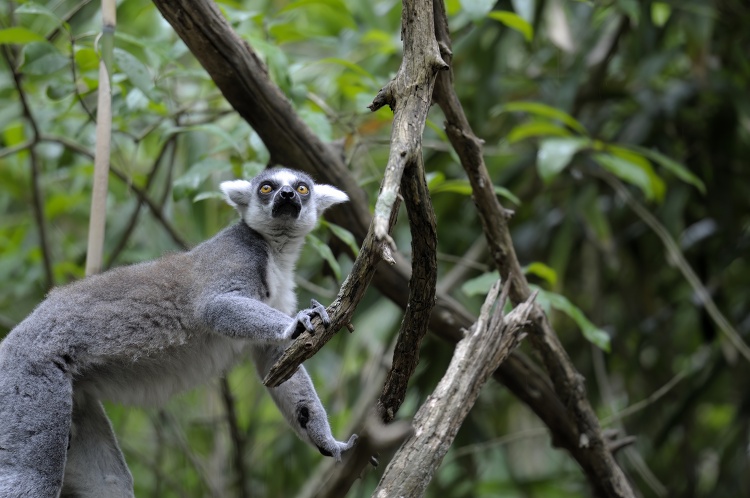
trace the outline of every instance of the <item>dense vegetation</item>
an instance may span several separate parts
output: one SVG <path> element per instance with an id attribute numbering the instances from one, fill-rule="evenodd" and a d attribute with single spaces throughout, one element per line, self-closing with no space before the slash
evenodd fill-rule
<path id="1" fill-rule="evenodd" d="M 750 9 L 743 0 L 685 1 L 446 0 L 454 52 L 452 67 L 455 86 L 476 134 L 484 140 L 485 161 L 504 205 L 516 212 L 510 223 L 516 250 L 574 364 L 586 378 L 589 397 L 605 428 L 618 428 L 636 441 L 617 453 L 618 460 L 643 496 L 750 496 L 748 469 L 749 357 L 743 356 L 740 341 L 750 342 L 750 146 Z M 51 287 L 83 277 L 92 175 L 100 22 L 98 2 L 62 0 L 54 2 L 6 2 L 0 13 L 0 332 L 4 334 L 33 309 Z M 155 258 L 206 239 L 237 217 L 216 192 L 219 180 L 255 174 L 271 159 L 261 139 L 231 108 L 200 65 L 148 0 L 129 0 L 118 6 L 113 90 L 113 140 L 105 258 L 108 267 Z M 386 107 L 371 114 L 366 107 L 399 68 L 401 3 L 393 0 L 252 0 L 218 2 L 236 32 L 261 54 L 273 79 L 316 135 L 340 147 L 350 169 L 374 204 L 387 157 L 392 113 Z M 253 496 L 290 496 L 302 488 L 322 458 L 289 432 L 248 364 L 228 375 L 231 394 L 216 381 L 157 410 L 107 406 L 136 482 L 136 496 L 234 496 L 241 481 Z M 555 448 L 544 425 L 500 384 L 489 382 L 430 487 L 429 496 L 582 496 L 590 489 L 574 460 Z M 424 134 L 425 163 L 438 223 L 439 287 L 476 314 L 495 275 L 464 172 L 442 129 L 443 117 L 435 107 Z M 378 392 L 402 311 L 372 289 L 357 310 L 354 334 L 340 334 L 308 363 L 338 437 Z M 329 303 L 352 264 L 340 240 L 349 240 L 340 228 L 323 223 L 310 238 L 299 269 L 300 303 L 312 296 Z M 453 347 L 428 336 L 400 418 L 409 419 L 445 372 Z M 409 248 L 409 226 L 402 215 L 393 235 L 400 250 Z M 378 469 L 353 488 L 349 496 L 369 496 L 377 480 Z M 240 480 L 233 456 L 237 427 L 241 435 L 244 478 Z"/>

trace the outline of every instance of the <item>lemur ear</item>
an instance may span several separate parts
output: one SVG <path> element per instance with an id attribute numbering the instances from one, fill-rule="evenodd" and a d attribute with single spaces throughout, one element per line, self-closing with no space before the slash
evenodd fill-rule
<path id="1" fill-rule="evenodd" d="M 236 208 L 249 205 L 252 193 L 250 182 L 243 180 L 233 180 L 220 183 L 220 189 L 224 194 L 229 205 Z"/>
<path id="2" fill-rule="evenodd" d="M 323 184 L 315 184 L 313 193 L 314 192 L 318 213 L 322 213 L 326 209 L 333 205 L 349 201 L 347 194 L 340 190 L 332 186 Z"/>

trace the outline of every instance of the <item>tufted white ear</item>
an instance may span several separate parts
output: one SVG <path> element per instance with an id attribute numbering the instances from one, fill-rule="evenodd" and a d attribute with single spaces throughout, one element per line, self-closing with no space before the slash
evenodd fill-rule
<path id="1" fill-rule="evenodd" d="M 331 206 L 340 203 L 347 202 L 349 199 L 346 193 L 332 186 L 323 184 L 315 184 L 313 192 L 315 197 L 318 213 L 319 214 Z"/>
<path id="2" fill-rule="evenodd" d="M 250 201 L 252 193 L 251 188 L 251 183 L 244 180 L 233 180 L 220 183 L 220 189 L 225 195 L 227 203 L 233 207 L 248 206 Z"/>

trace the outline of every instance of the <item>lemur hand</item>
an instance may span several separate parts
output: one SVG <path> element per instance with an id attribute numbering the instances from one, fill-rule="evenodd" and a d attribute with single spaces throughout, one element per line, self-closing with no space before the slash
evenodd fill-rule
<path id="1" fill-rule="evenodd" d="M 325 444 L 326 447 L 316 444 L 317 447 L 321 454 L 332 457 L 339 463 L 341 460 L 341 455 L 350 449 L 354 446 L 358 438 L 357 434 L 353 434 L 347 442 L 332 441 L 332 444 Z"/>
<path id="2" fill-rule="evenodd" d="M 325 307 L 314 299 L 312 299 L 310 308 L 299 311 L 294 320 L 287 328 L 284 333 L 284 336 L 293 339 L 297 338 L 304 331 L 314 334 L 315 330 L 311 320 L 312 316 L 317 315 L 321 318 L 322 322 L 326 326 L 330 325 L 331 321 Z"/>

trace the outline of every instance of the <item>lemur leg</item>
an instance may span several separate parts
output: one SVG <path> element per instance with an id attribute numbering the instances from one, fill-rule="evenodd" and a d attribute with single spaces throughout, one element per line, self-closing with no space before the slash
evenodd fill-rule
<path id="1" fill-rule="evenodd" d="M 0 497 L 56 498 L 59 494 L 63 478 L 72 408 L 72 384 L 64 359 L 40 361 L 29 359 L 27 355 L 8 340 L 0 350 Z"/>
<path id="2" fill-rule="evenodd" d="M 304 367 L 300 366 L 293 376 L 278 387 L 268 389 L 269 393 L 289 424 L 303 440 L 313 444 L 324 456 L 330 456 L 340 462 L 342 453 L 350 449 L 355 443 L 357 436 L 353 434 L 347 442 L 338 442 L 332 435 L 326 412 Z M 251 352 L 257 369 L 262 379 L 266 375 L 275 362 L 285 350 L 284 345 L 252 345 Z"/>
<path id="3" fill-rule="evenodd" d="M 99 497 L 118 498 L 133 498 L 133 480 L 116 440 L 109 421 L 99 400 L 85 393 L 77 391 L 74 396 L 70 446 L 65 470 L 62 497 L 71 496 L 78 498 L 95 498 Z"/>

